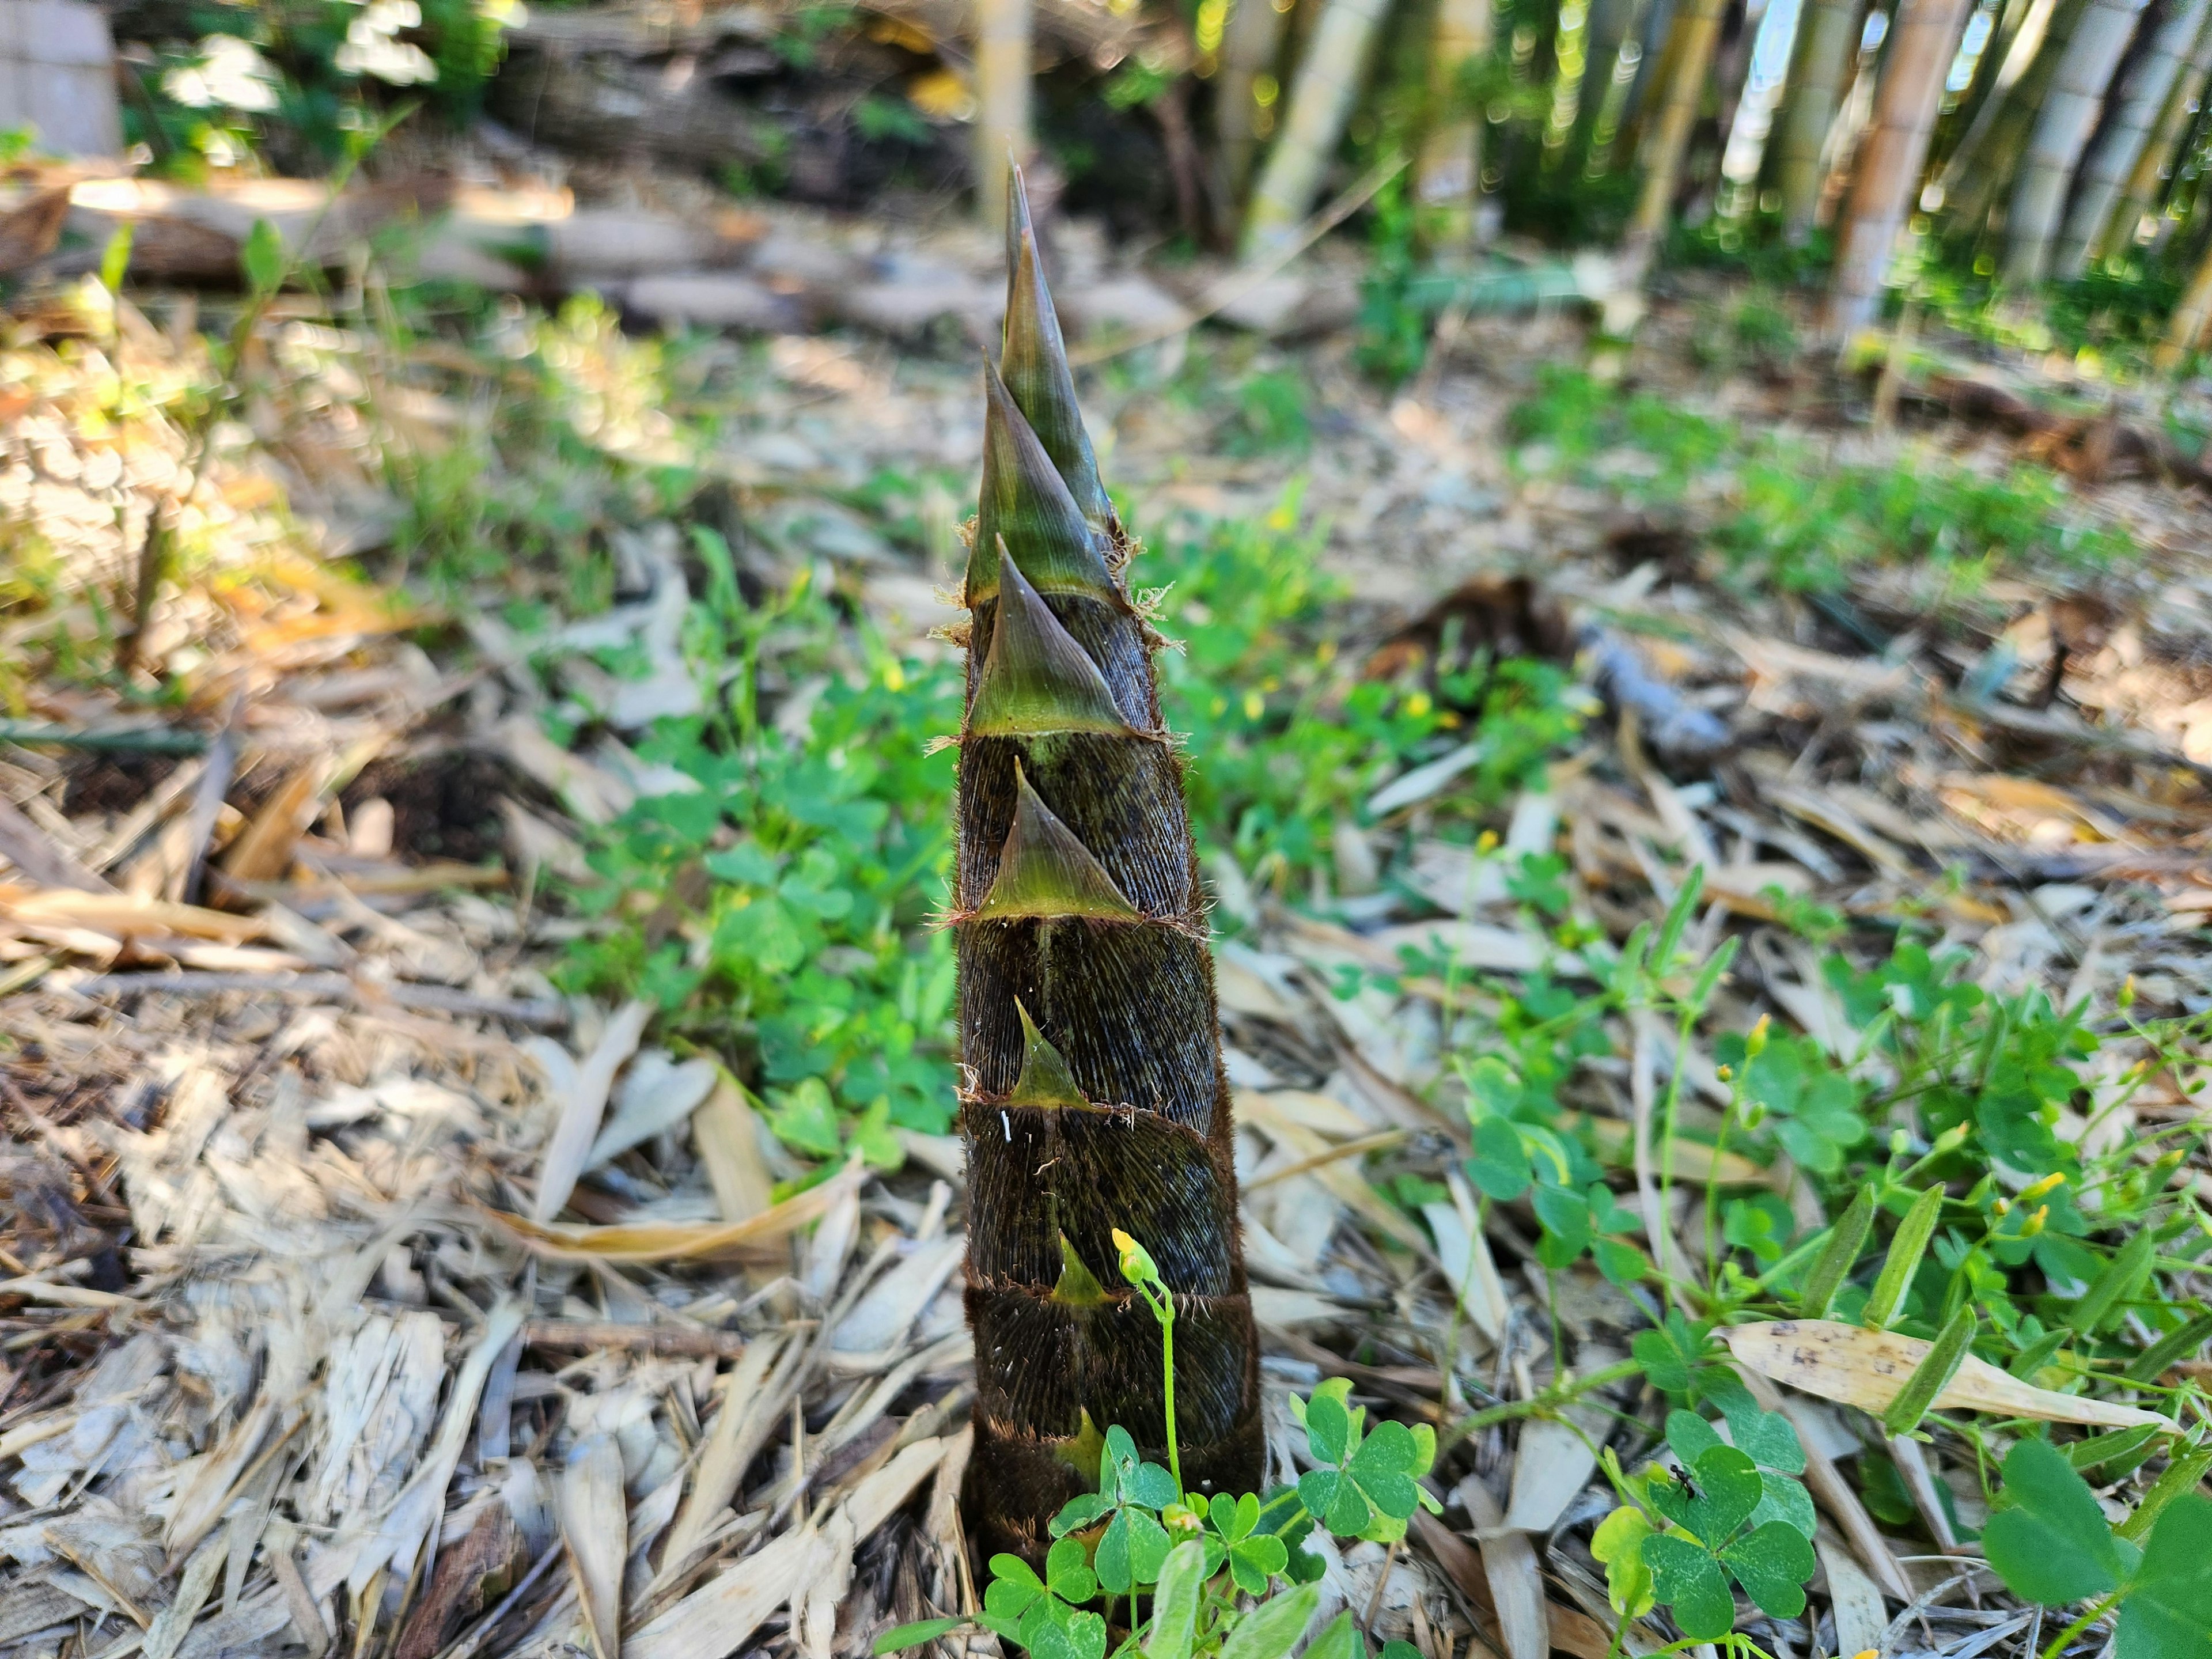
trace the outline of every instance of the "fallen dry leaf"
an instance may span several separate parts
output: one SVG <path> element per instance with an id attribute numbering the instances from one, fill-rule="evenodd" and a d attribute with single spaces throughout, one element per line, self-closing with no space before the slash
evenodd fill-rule
<path id="1" fill-rule="evenodd" d="M 1917 1339 L 1826 1321 L 1768 1322 L 1731 1328 L 1724 1336 L 1736 1358 L 1764 1376 L 1813 1395 L 1879 1413 L 1891 1403 L 1933 1345 Z M 2144 1425 L 2172 1429 L 2171 1419 L 2138 1408 L 2064 1395 L 2026 1383 L 1970 1355 L 1932 1404 L 1936 1409 L 1977 1411 L 1999 1416 L 2118 1427 Z"/>

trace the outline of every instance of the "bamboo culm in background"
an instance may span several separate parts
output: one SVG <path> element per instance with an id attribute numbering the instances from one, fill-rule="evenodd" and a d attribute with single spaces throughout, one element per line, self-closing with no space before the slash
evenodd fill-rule
<path id="1" fill-rule="evenodd" d="M 1823 188 L 1827 141 L 1843 100 L 1862 34 L 1862 0 L 1811 0 L 1810 13 L 1802 22 L 1789 76 L 1788 95 L 1776 136 L 1775 186 L 1780 197 L 1784 236 L 1791 245 L 1802 245 L 1812 232 Z"/>
<path id="2" fill-rule="evenodd" d="M 2089 264 L 2142 149 L 2148 143 L 2172 89 L 2203 29 L 2209 0 L 2177 0 L 2118 91 L 2118 110 L 2103 124 L 2082 162 L 2055 263 L 2057 272 L 2069 276 L 2081 274 Z"/>
<path id="3" fill-rule="evenodd" d="M 1901 226 L 1921 189 L 1921 176 L 1948 70 L 1970 7 L 1970 0 L 1902 0 L 1877 89 L 1870 129 L 1860 154 L 1842 220 L 1827 320 L 1831 334 L 1845 341 L 1875 318 Z"/>
<path id="4" fill-rule="evenodd" d="M 1966 133 L 1955 143 L 1937 181 L 1946 210 L 1955 224 L 1980 226 L 2010 182 L 2064 46 L 2082 10 L 2086 0 L 2033 0 L 2021 22 L 2004 43 L 1997 70 Z"/>
<path id="5" fill-rule="evenodd" d="M 1240 250 L 1247 261 L 1262 258 L 1294 235 L 1317 195 L 1324 169 L 1335 154 L 1364 78 L 1376 35 L 1392 0 L 1326 0 L 1288 94 L 1279 134 L 1269 153 L 1247 210 Z"/>
<path id="6" fill-rule="evenodd" d="M 1665 230 L 1691 133 L 1705 88 L 1727 0 L 1683 0 L 1671 28 L 1669 45 L 1662 60 L 1667 77 L 1658 90 L 1661 101 L 1644 159 L 1644 171 L 1639 197 L 1625 238 L 1624 259 L 1638 267 L 1648 261 Z"/>
<path id="7" fill-rule="evenodd" d="M 2179 160 L 2178 152 L 2194 120 L 2199 100 L 2212 73 L 2212 8 L 2208 8 L 2199 32 L 2166 96 L 2153 132 L 2139 150 L 2126 183 L 2104 228 L 2096 257 L 2109 259 L 2136 241 L 2142 220 L 2155 210 L 2164 179 Z"/>
<path id="8" fill-rule="evenodd" d="M 977 0 L 975 58 L 976 100 L 975 181 L 976 206 L 987 222 L 995 224 L 1007 198 L 1006 180 L 1008 164 L 1023 165 L 1031 153 L 1030 106 L 1033 52 L 1031 0 Z"/>
<path id="9" fill-rule="evenodd" d="M 1273 95 L 1264 114 L 1257 93 L 1262 78 L 1273 76 L 1290 7 L 1277 8 L 1273 0 L 1236 0 L 1225 25 L 1216 87 L 1215 127 L 1223 167 L 1231 199 L 1240 198 L 1249 177 L 1264 122 L 1273 122 Z"/>
<path id="10" fill-rule="evenodd" d="M 1229 1091 L 1222 1064 L 1206 922 L 1176 751 L 1163 730 L 1151 655 L 1158 645 L 1121 575 L 1132 547 L 1099 481 L 1017 173 L 1009 190 L 1009 301 L 1000 366 L 987 365 L 984 477 L 966 575 L 968 678 L 957 776 L 954 927 L 969 1202 L 966 1300 L 976 1349 L 975 1440 L 963 1501 L 982 1557 L 1003 1550 L 1042 1561 L 1050 1519 L 1072 1496 L 1095 1489 L 1100 1436 L 1118 1423 L 1157 1461 L 1167 1444 L 1160 1334 L 1152 1312 L 1120 1279 L 1111 1232 L 1121 1228 L 1148 1249 L 1176 1306 L 1176 1410 L 1185 1486 L 1201 1493 L 1255 1489 L 1262 1477 L 1256 1343 L 1239 1246 Z"/>
<path id="11" fill-rule="evenodd" d="M 2045 276 L 2069 185 L 2143 7 L 2144 0 L 2091 0 L 2059 60 L 2052 85 L 2040 108 L 2014 189 L 2008 217 L 2007 278 L 2015 283 L 2033 283 Z"/>
<path id="12" fill-rule="evenodd" d="M 1468 103 L 1462 86 L 1468 67 L 1489 51 L 1492 27 L 1492 0 L 1440 0 L 1431 40 L 1428 94 L 1430 125 L 1419 152 L 1415 199 L 1435 216 L 1431 240 L 1439 250 L 1464 248 L 1474 234 L 1475 198 L 1479 186 L 1484 112 Z"/>

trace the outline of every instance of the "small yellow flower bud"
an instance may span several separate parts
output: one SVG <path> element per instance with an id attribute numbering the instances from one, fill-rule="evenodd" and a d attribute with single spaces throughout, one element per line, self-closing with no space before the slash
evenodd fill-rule
<path id="1" fill-rule="evenodd" d="M 1771 1015 L 1763 1014 L 1746 1038 L 1747 1058 L 1755 1059 L 1761 1054 L 1767 1045 L 1771 1033 Z"/>
<path id="2" fill-rule="evenodd" d="M 2039 1206 L 2021 1226 L 2019 1237 L 2025 1238 L 2035 1237 L 2043 1231 L 2049 1214 L 2049 1206 L 2045 1205 Z"/>
<path id="3" fill-rule="evenodd" d="M 1994 1202 L 1994 1213 L 2001 1218 L 2010 1212 L 2012 1206 L 2010 1200 L 2000 1195 Z"/>
<path id="4" fill-rule="evenodd" d="M 2054 1190 L 2064 1183 L 2066 1177 L 2063 1171 L 2054 1171 L 2033 1182 L 2021 1191 L 2019 1196 L 2022 1202 L 2031 1202 Z"/>
<path id="5" fill-rule="evenodd" d="M 1732 1081 L 1734 1075 L 1733 1068 L 1726 1064 L 1721 1064 L 1716 1067 L 1716 1074 L 1718 1079 L 1723 1082 Z"/>

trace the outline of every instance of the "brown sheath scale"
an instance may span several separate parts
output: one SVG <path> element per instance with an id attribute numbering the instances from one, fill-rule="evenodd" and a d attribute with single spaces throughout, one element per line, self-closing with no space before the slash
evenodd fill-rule
<path id="1" fill-rule="evenodd" d="M 1166 1461 L 1162 1347 L 1154 1316 L 1120 1276 L 1111 1232 L 1121 1228 L 1149 1249 L 1176 1300 L 1176 1424 L 1185 1486 L 1206 1493 L 1255 1489 L 1262 1469 L 1256 1347 L 1238 1235 L 1229 1091 L 1221 1060 L 1205 911 L 1176 752 L 1162 726 L 1149 633 L 1121 576 L 1130 547 L 1097 474 L 1018 175 L 1010 185 L 1008 307 L 1000 366 L 985 365 L 986 442 L 981 492 L 963 592 L 972 620 L 958 768 L 954 895 L 969 1212 L 966 1301 L 976 1347 L 975 1440 L 963 1497 L 977 1547 L 1042 1560 L 1050 1518 L 1071 1497 L 1095 1488 L 1100 1436 L 1118 1423 L 1153 1462 Z"/>

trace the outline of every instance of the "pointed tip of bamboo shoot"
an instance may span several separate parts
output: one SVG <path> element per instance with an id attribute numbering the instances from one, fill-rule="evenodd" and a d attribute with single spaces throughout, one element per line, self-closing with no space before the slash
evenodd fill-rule
<path id="1" fill-rule="evenodd" d="M 1023 1030 L 1024 1050 L 1020 1073 L 1007 1102 L 1009 1105 L 1036 1107 L 1079 1107 L 1087 1103 L 1061 1053 L 1044 1036 L 1018 999 L 1015 1003 Z"/>
<path id="2" fill-rule="evenodd" d="M 1006 252 L 1009 282 L 1009 297 L 1011 301 L 1013 271 L 1018 263 L 1020 242 L 1026 236 L 1033 236 L 1034 231 L 1024 171 L 1017 162 L 1007 167 L 1007 204 L 1006 218 Z"/>
<path id="3" fill-rule="evenodd" d="M 1014 401 L 1031 426 L 1084 516 L 1098 530 L 1110 533 L 1118 525 L 1082 419 L 1057 310 L 1042 275 L 1034 228 L 1018 176 L 1012 181 L 1008 223 L 1008 277 L 1000 369 Z"/>
<path id="4" fill-rule="evenodd" d="M 1017 763 L 1017 805 L 993 885 L 975 915 L 981 920 L 1090 918 L 1133 920 L 1141 916 L 1095 856 L 1035 793 Z M 1028 1080 L 1036 1050 L 1025 1051 L 1023 1079 Z M 1024 1015 L 1025 1036 L 1035 1031 Z"/>
<path id="5" fill-rule="evenodd" d="M 1088 1484 L 1095 1486 L 1099 1479 L 1099 1468 L 1104 1449 L 1104 1438 L 1085 1407 L 1081 1412 L 1079 1427 L 1076 1435 L 1058 1443 L 1054 1449 L 1056 1455 L 1079 1473 Z"/>
<path id="6" fill-rule="evenodd" d="M 1053 1301 L 1072 1307 L 1096 1307 L 1104 1305 L 1109 1298 L 1096 1275 L 1089 1269 L 1063 1231 L 1059 1237 L 1063 1267 L 1052 1294 Z"/>
<path id="7" fill-rule="evenodd" d="M 1063 626 L 1012 558 L 1002 537 L 995 543 L 1001 574 L 1000 598 L 988 649 L 969 714 L 966 736 L 1036 736 L 1069 732 L 1131 732 L 1098 666 Z"/>
<path id="8" fill-rule="evenodd" d="M 1119 595 L 1108 566 L 1104 536 L 1088 521 L 1063 477 L 999 372 L 985 360 L 986 424 L 984 460 L 975 531 L 965 580 L 965 601 L 971 607 L 995 595 L 998 587 L 997 547 L 1000 538 L 1020 548 L 1030 580 L 1042 591 L 1083 592 L 1112 604 Z"/>

